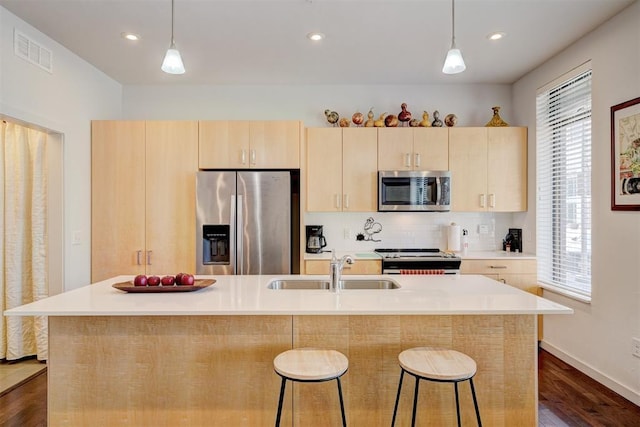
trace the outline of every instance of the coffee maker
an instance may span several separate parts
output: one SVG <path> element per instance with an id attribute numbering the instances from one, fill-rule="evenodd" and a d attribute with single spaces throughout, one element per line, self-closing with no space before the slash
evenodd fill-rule
<path id="1" fill-rule="evenodd" d="M 510 228 L 508 233 L 503 240 L 503 250 L 509 252 L 517 252 L 522 253 L 522 229 Z"/>
<path id="2" fill-rule="evenodd" d="M 318 253 L 322 252 L 322 248 L 327 247 L 326 241 L 323 235 L 323 225 L 306 225 L 306 253 Z"/>

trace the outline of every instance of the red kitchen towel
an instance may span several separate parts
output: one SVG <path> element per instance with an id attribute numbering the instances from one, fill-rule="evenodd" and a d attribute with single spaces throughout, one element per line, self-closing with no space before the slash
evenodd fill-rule
<path id="1" fill-rule="evenodd" d="M 441 269 L 426 269 L 410 270 L 402 269 L 404 270 L 400 270 L 400 274 L 417 275 L 438 275 L 445 274 L 445 270 Z"/>

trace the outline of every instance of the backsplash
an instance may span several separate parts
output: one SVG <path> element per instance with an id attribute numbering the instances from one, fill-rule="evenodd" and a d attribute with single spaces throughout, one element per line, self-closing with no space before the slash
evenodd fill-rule
<path id="1" fill-rule="evenodd" d="M 371 213 L 304 213 L 306 225 L 323 225 L 327 245 L 326 250 L 334 249 L 341 251 L 370 251 L 376 248 L 434 248 L 447 249 L 447 226 L 454 222 L 468 231 L 469 251 L 493 251 L 502 249 L 502 240 L 513 225 L 512 213 L 423 213 L 389 213 L 373 212 Z M 358 240 L 358 234 L 362 234 L 363 240 Z"/>

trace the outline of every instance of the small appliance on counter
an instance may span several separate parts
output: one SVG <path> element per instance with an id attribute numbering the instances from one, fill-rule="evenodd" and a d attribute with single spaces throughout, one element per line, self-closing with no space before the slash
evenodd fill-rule
<path id="1" fill-rule="evenodd" d="M 522 253 L 522 229 L 510 228 L 508 233 L 503 241 L 503 250 L 509 252 L 517 252 Z"/>
<path id="2" fill-rule="evenodd" d="M 327 246 L 325 238 L 323 235 L 323 225 L 306 225 L 306 253 L 321 253 L 323 248 Z"/>

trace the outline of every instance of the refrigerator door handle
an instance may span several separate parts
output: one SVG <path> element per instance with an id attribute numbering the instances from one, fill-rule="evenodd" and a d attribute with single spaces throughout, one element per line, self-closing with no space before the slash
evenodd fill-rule
<path id="1" fill-rule="evenodd" d="M 237 215 L 236 230 L 237 236 L 236 241 L 237 249 L 236 268 L 237 274 L 244 275 L 244 263 L 243 244 L 243 240 L 242 229 L 244 224 L 243 215 L 243 195 L 237 195 Z"/>
<path id="2" fill-rule="evenodd" d="M 230 266 L 233 274 L 237 274 L 237 266 L 236 241 L 236 225 L 235 221 L 236 215 L 236 196 L 231 194 L 230 199 L 229 238 Z"/>

